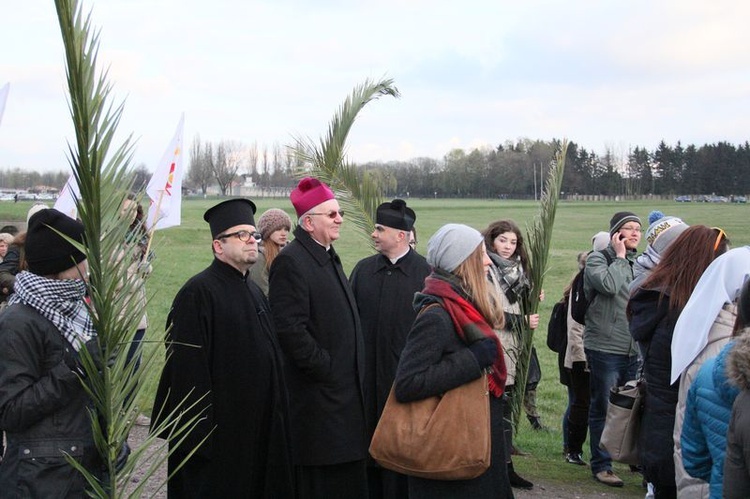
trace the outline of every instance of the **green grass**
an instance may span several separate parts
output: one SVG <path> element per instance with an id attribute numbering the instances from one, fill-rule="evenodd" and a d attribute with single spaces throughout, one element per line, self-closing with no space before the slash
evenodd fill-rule
<path id="1" fill-rule="evenodd" d="M 746 230 L 750 205 L 690 203 L 676 203 L 669 201 L 638 202 L 561 202 L 558 208 L 550 255 L 550 263 L 544 286 L 546 297 L 540 308 L 541 324 L 535 338 L 543 373 L 538 392 L 539 409 L 548 432 L 533 432 L 524 420 L 517 438 L 518 446 L 533 455 L 514 459 L 518 471 L 529 478 L 580 486 L 584 490 L 601 491 L 603 487 L 592 482 L 588 468 L 566 465 L 562 460 L 561 416 L 566 406 L 566 390 L 559 384 L 556 355 L 545 346 L 546 326 L 552 307 L 576 269 L 576 254 L 591 248 L 591 236 L 598 231 L 608 229 L 609 220 L 615 212 L 626 210 L 636 213 L 645 222 L 651 210 L 658 209 L 669 215 L 679 216 L 688 223 L 720 226 L 725 229 L 734 246 L 750 244 L 750 236 Z M 153 247 L 157 257 L 154 263 L 154 271 L 146 287 L 151 297 L 148 307 L 149 325 L 147 337 L 154 338 L 164 326 L 172 298 L 187 279 L 207 266 L 212 259 L 208 226 L 202 219 L 203 212 L 215 203 L 217 199 L 183 201 L 182 226 L 155 232 Z M 429 236 L 445 223 L 464 223 L 481 230 L 494 220 L 508 218 L 515 220 L 523 229 L 538 212 L 538 204 L 529 201 L 410 199 L 409 204 L 417 212 L 418 251 L 425 254 Z M 348 274 L 358 260 L 372 253 L 372 247 L 345 222 L 340 240 L 334 243 Z M 616 471 L 626 482 L 626 487 L 617 492 L 620 497 L 639 497 L 643 495 L 639 477 L 628 472 L 626 466 L 617 466 Z M 24 219 L 31 202 L 0 203 L 0 221 Z M 255 200 L 258 207 L 257 216 L 270 207 L 283 208 L 295 219 L 290 202 L 285 198 Z M 150 378 L 139 402 L 145 413 L 149 412 L 158 378 Z M 163 348 L 158 342 L 152 342 L 146 348 Z M 640 251 L 646 246 L 642 241 Z"/>

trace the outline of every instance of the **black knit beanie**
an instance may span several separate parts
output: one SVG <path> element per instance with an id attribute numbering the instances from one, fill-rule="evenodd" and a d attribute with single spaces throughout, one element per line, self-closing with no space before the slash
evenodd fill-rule
<path id="1" fill-rule="evenodd" d="M 610 236 L 613 236 L 625 223 L 633 221 L 638 223 L 640 226 L 641 222 L 640 220 L 633 212 L 626 212 L 624 211 L 616 213 L 611 219 L 610 224 L 610 231 L 609 229 Z"/>
<path id="2" fill-rule="evenodd" d="M 85 259 L 85 255 L 63 237 L 60 233 L 83 245 L 84 239 L 84 226 L 79 222 L 54 209 L 43 209 L 33 215 L 29 221 L 25 244 L 25 255 L 29 271 L 40 276 L 54 275 L 73 267 Z"/>

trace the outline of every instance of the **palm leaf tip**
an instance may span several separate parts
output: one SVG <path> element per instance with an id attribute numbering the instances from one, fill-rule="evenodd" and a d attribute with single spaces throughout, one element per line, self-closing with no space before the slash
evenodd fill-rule
<path id="1" fill-rule="evenodd" d="M 540 200 L 539 214 L 535 218 L 527 229 L 527 237 L 531 272 L 530 277 L 532 292 L 527 300 L 522 303 L 522 315 L 533 314 L 537 312 L 539 301 L 539 295 L 543 287 L 544 277 L 546 273 L 552 234 L 564 171 L 567 152 L 567 141 L 564 140 L 556 154 L 555 159 L 550 166 L 544 190 Z M 534 332 L 526 321 L 523 329 L 519 335 L 519 341 L 520 349 L 517 356 L 516 371 L 516 386 L 525 388 L 528 377 L 528 371 L 531 359 Z M 511 400 L 512 423 L 517 433 L 525 391 L 524 389 L 514 390 Z"/>
<path id="2" fill-rule="evenodd" d="M 311 139 L 296 138 L 294 151 L 299 163 L 294 173 L 298 178 L 304 176 L 313 176 L 330 185 L 332 189 L 341 194 L 339 200 L 349 212 L 348 219 L 359 229 L 358 234 L 369 240 L 369 234 L 374 223 L 376 207 L 380 204 L 382 190 L 379 184 L 369 177 L 361 175 L 357 168 L 346 161 L 346 141 L 357 116 L 367 103 L 384 96 L 400 97 L 400 93 L 393 83 L 393 79 L 384 79 L 376 82 L 369 79 L 355 87 L 351 94 L 347 96 L 331 120 L 327 134 L 319 140 L 319 146 Z"/>

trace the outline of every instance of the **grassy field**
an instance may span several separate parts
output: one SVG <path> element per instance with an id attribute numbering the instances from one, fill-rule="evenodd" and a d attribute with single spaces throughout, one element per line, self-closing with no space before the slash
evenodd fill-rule
<path id="1" fill-rule="evenodd" d="M 548 432 L 533 432 L 524 420 L 517 440 L 518 446 L 532 455 L 514 459 L 516 469 L 529 478 L 562 483 L 580 482 L 580 488 L 596 491 L 605 488 L 591 481 L 589 469 L 565 464 L 561 458 L 562 445 L 560 420 L 566 405 L 566 391 L 558 381 L 556 355 L 545 346 L 546 324 L 552 307 L 576 269 L 576 254 L 590 248 L 591 235 L 601 230 L 608 230 L 609 219 L 617 211 L 632 211 L 644 219 L 644 232 L 649 212 L 655 209 L 680 217 L 688 223 L 723 227 L 735 246 L 750 244 L 747 223 L 750 206 L 744 205 L 659 202 L 592 203 L 560 202 L 553 234 L 549 268 L 544 283 L 546 298 L 540 309 L 541 325 L 535 339 L 544 376 L 539 387 L 539 408 Z M 181 226 L 156 232 L 153 247 L 157 255 L 152 276 L 147 286 L 151 297 L 148 308 L 150 325 L 147 336 L 154 338 L 163 325 L 173 297 L 186 279 L 203 269 L 212 259 L 208 226 L 202 219 L 203 212 L 218 200 L 184 200 Z M 533 202 L 490 200 L 469 200 L 413 199 L 408 201 L 417 213 L 418 251 L 425 254 L 428 237 L 445 222 L 464 223 L 481 230 L 494 220 L 509 218 L 515 220 L 523 229 L 537 213 L 538 205 Z M 341 239 L 335 244 L 348 274 L 358 260 L 374 252 L 370 243 L 344 223 Z M 626 467 L 619 466 L 615 469 L 626 481 L 626 487 L 617 492 L 619 497 L 641 497 L 640 478 L 626 471 Z M 31 202 L 0 203 L 0 220 L 23 220 Z M 277 207 L 286 210 L 294 218 L 289 199 L 261 199 L 256 201 L 259 216 L 266 208 Z M 153 375 L 139 401 L 145 413 L 149 413 L 158 375 Z M 163 348 L 158 342 L 152 342 L 146 348 Z"/>

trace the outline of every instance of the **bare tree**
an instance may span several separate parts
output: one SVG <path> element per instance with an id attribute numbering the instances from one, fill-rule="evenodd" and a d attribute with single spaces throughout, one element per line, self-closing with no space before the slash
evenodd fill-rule
<path id="1" fill-rule="evenodd" d="M 294 148 L 287 146 L 285 148 L 285 157 L 284 172 L 285 176 L 289 177 L 293 177 L 293 170 L 295 163 L 295 157 Z"/>
<path id="2" fill-rule="evenodd" d="M 254 141 L 248 149 L 247 151 L 248 171 L 252 178 L 253 182 L 257 183 L 258 179 L 257 167 L 258 165 L 258 148 L 257 141 Z"/>
<path id="3" fill-rule="evenodd" d="M 133 181 L 131 189 L 135 192 L 139 192 L 144 191 L 151 178 L 152 174 L 148 170 L 145 163 L 139 163 L 135 168 L 133 172 Z"/>
<path id="4" fill-rule="evenodd" d="M 267 145 L 263 145 L 263 155 L 261 159 L 262 159 L 263 163 L 263 171 L 259 174 L 261 174 L 261 176 L 265 177 L 271 173 L 268 170 L 268 147 Z"/>
<path id="5" fill-rule="evenodd" d="M 226 195 L 228 190 L 231 196 L 231 185 L 244 161 L 242 147 L 239 143 L 232 141 L 223 141 L 218 144 L 214 158 L 213 171 L 221 192 L 222 196 Z"/>
<path id="6" fill-rule="evenodd" d="M 211 157 L 211 146 L 208 142 L 205 147 L 201 145 L 200 137 L 196 134 L 191 147 L 191 155 L 188 176 L 189 181 L 195 186 L 200 188 L 204 196 L 206 195 L 208 186 L 213 181 L 213 175 Z"/>
<path id="7" fill-rule="evenodd" d="M 274 142 L 272 152 L 272 168 L 271 177 L 277 172 L 281 170 L 282 166 L 282 155 L 281 148 L 278 142 Z"/>

